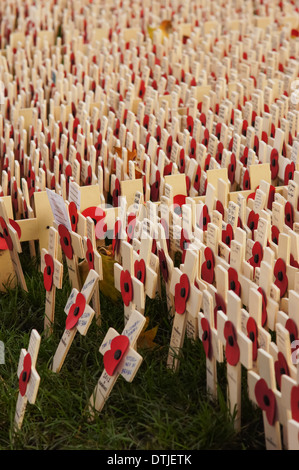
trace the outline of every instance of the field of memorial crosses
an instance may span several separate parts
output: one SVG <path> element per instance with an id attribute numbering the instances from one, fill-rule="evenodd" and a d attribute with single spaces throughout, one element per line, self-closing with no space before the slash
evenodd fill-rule
<path id="1" fill-rule="evenodd" d="M 24 344 L 9 365 L 11 383 L 15 384 L 7 433 L 12 447 L 32 418 L 47 423 L 38 397 L 43 393 L 43 373 L 55 378 L 55 389 L 64 388 L 63 374 L 75 357 L 78 365 L 89 335 L 97 340 L 92 386 L 76 381 L 78 388 L 85 387 L 84 422 L 93 423 L 126 406 L 126 390 L 134 407 L 144 397 L 134 394 L 134 387 L 142 385 L 151 356 L 164 357 L 159 366 L 180 389 L 180 376 L 193 383 L 188 363 L 194 364 L 194 347 L 204 360 L 198 361 L 202 392 L 198 399 L 223 408 L 223 398 L 235 437 L 243 433 L 245 399 L 261 419 L 260 447 L 267 449 L 299 449 L 299 237 L 299 4 L 297 0 L 166 0 L 149 2 L 145 0 L 1 0 L 0 5 L 0 319 L 1 348 L 0 387 L 6 388 L 8 345 L 6 305 L 13 296 L 40 309 L 36 323 L 22 318 Z M 46 363 L 38 357 L 44 343 L 49 358 Z M 145 332 L 150 332 L 150 354 L 144 347 Z M 164 354 L 158 349 L 162 329 Z M 110 313 L 118 305 L 118 320 Z"/>

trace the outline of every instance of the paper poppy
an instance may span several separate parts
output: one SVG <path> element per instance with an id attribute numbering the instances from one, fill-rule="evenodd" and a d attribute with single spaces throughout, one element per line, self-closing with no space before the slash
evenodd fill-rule
<path id="1" fill-rule="evenodd" d="M 7 248 L 11 251 L 13 250 L 13 242 L 9 233 L 9 230 L 7 225 L 3 217 L 0 217 L 0 224 L 2 228 L 2 231 L 4 239 L 6 243 Z"/>
<path id="2" fill-rule="evenodd" d="M 254 142 L 253 149 L 257 156 L 258 156 L 259 148 L 259 141 L 258 136 L 255 136 L 254 138 Z"/>
<path id="3" fill-rule="evenodd" d="M 235 180 L 236 164 L 236 158 L 234 153 L 232 153 L 230 158 L 230 162 L 228 168 L 228 178 L 231 184 L 233 184 Z"/>
<path id="4" fill-rule="evenodd" d="M 171 162 L 164 166 L 163 176 L 165 176 L 163 177 L 171 175 L 173 166 L 173 163 Z"/>
<path id="5" fill-rule="evenodd" d="M 214 280 L 214 256 L 212 251 L 210 247 L 206 247 L 204 251 L 204 254 L 205 260 L 202 265 L 201 270 L 201 276 L 204 281 L 208 283 L 212 284 Z"/>
<path id="6" fill-rule="evenodd" d="M 95 234 L 97 239 L 103 239 L 105 238 L 105 234 L 107 231 L 107 225 L 105 222 L 106 212 L 100 207 L 95 206 L 91 206 L 83 210 L 81 214 L 85 217 L 89 217 L 93 220 L 95 227 Z"/>
<path id="7" fill-rule="evenodd" d="M 242 128 L 242 135 L 246 137 L 247 130 L 248 126 L 248 122 L 245 118 L 243 121 Z"/>
<path id="8" fill-rule="evenodd" d="M 222 142 L 219 142 L 217 148 L 217 150 L 215 158 L 218 164 L 221 165 L 222 158 L 223 152 L 224 147 Z"/>
<path id="9" fill-rule="evenodd" d="M 273 180 L 277 177 L 279 169 L 279 165 L 278 160 L 279 157 L 277 149 L 273 148 L 271 152 L 270 158 L 270 162 L 271 178 Z"/>
<path id="10" fill-rule="evenodd" d="M 229 223 L 225 226 L 227 227 L 223 230 L 222 231 L 222 242 L 226 244 L 229 248 L 231 244 L 231 242 L 234 238 L 234 234 L 232 226 Z"/>
<path id="11" fill-rule="evenodd" d="M 252 257 L 248 259 L 249 264 L 255 268 L 258 267 L 260 267 L 261 262 L 263 258 L 263 248 L 260 242 L 256 241 L 253 246 L 252 249 Z"/>
<path id="12" fill-rule="evenodd" d="M 205 125 L 206 127 L 206 115 L 203 113 L 201 113 L 199 119 L 204 127 Z"/>
<path id="13" fill-rule="evenodd" d="M 146 267 L 145 263 L 143 259 L 139 259 L 141 260 L 136 260 L 134 264 L 134 276 L 140 281 L 144 284 L 145 284 L 146 276 Z"/>
<path id="14" fill-rule="evenodd" d="M 268 196 L 267 208 L 272 211 L 272 207 L 275 197 L 275 187 L 272 185 L 270 185 Z"/>
<path id="15" fill-rule="evenodd" d="M 206 231 L 207 229 L 207 227 L 210 222 L 210 218 L 208 208 L 205 203 L 204 205 L 201 214 L 199 223 L 200 229 L 201 227 L 203 231 Z"/>
<path id="16" fill-rule="evenodd" d="M 297 350 L 299 346 L 294 347 L 292 344 L 293 342 L 298 340 L 298 329 L 296 324 L 292 318 L 288 318 L 285 324 L 285 327 L 289 333 L 291 346 L 292 350 Z"/>
<path id="17" fill-rule="evenodd" d="M 226 313 L 226 306 L 225 302 L 223 298 L 219 293 L 215 292 L 215 298 L 214 317 L 214 324 L 216 329 L 217 327 L 217 313 L 218 311 L 222 311 L 225 315 Z"/>
<path id="18" fill-rule="evenodd" d="M 259 214 L 254 212 L 254 210 L 251 210 L 248 216 L 247 223 L 248 228 L 251 230 L 252 234 L 252 239 L 254 239 L 254 232 L 256 229 L 258 224 L 259 218 Z"/>
<path id="19" fill-rule="evenodd" d="M 288 287 L 288 280 L 286 272 L 286 265 L 283 259 L 279 257 L 276 261 L 274 268 L 274 275 L 276 279 L 275 279 L 274 283 L 280 290 L 280 297 L 282 298 L 286 292 Z"/>
<path id="20" fill-rule="evenodd" d="M 166 146 L 166 150 L 165 152 L 168 159 L 170 158 L 172 149 L 172 137 L 171 134 L 168 138 Z"/>
<path id="21" fill-rule="evenodd" d="M 113 255 L 117 254 L 119 253 L 121 236 L 122 225 L 120 220 L 116 220 L 116 221 L 114 225 L 113 235 L 112 246 Z"/>
<path id="22" fill-rule="evenodd" d="M 163 278 L 166 284 L 168 282 L 169 276 L 167 262 L 165 254 L 163 250 L 162 249 L 158 251 L 158 255 L 159 259 L 160 268 Z"/>
<path id="23" fill-rule="evenodd" d="M 15 213 L 19 212 L 18 211 L 19 204 L 18 197 L 18 189 L 17 182 L 15 179 L 12 185 L 11 197 L 12 201 L 13 208 Z"/>
<path id="24" fill-rule="evenodd" d="M 184 173 L 185 171 L 185 152 L 183 148 L 180 150 L 179 161 L 179 171 L 180 173 Z"/>
<path id="25" fill-rule="evenodd" d="M 240 160 L 243 165 L 243 166 L 247 167 L 248 158 L 249 148 L 246 146 L 245 146 L 242 156 L 240 159 Z"/>
<path id="26" fill-rule="evenodd" d="M 226 340 L 225 351 L 227 361 L 231 366 L 235 366 L 239 361 L 240 357 L 240 351 L 237 340 L 237 336 L 235 328 L 232 322 L 228 320 L 228 321 L 225 322 L 224 327 L 223 333 Z"/>
<path id="27" fill-rule="evenodd" d="M 184 314 L 186 310 L 186 304 L 189 297 L 190 287 L 189 279 L 187 275 L 185 273 L 180 276 L 180 280 L 175 286 L 175 297 L 174 295 L 175 311 L 179 314 Z"/>
<path id="28" fill-rule="evenodd" d="M 87 186 L 91 185 L 92 181 L 92 168 L 90 164 L 87 169 L 87 175 L 85 179 L 85 186 Z"/>
<path id="29" fill-rule="evenodd" d="M 250 178 L 248 169 L 246 169 L 244 173 L 243 178 L 242 184 L 243 190 L 249 190 L 250 188 Z"/>
<path id="30" fill-rule="evenodd" d="M 294 217 L 294 212 L 292 204 L 288 201 L 287 201 L 284 208 L 285 218 L 284 217 L 285 223 L 289 228 L 293 229 Z"/>
<path id="31" fill-rule="evenodd" d="M 221 122 L 218 122 L 216 125 L 215 134 L 218 140 L 220 140 L 221 134 L 221 129 L 222 127 Z"/>
<path id="32" fill-rule="evenodd" d="M 200 188 L 201 173 L 201 169 L 200 165 L 198 165 L 195 176 L 193 186 L 196 191 L 199 192 Z"/>
<path id="33" fill-rule="evenodd" d="M 137 220 L 136 219 L 136 214 L 134 213 L 130 213 L 128 216 L 128 221 L 126 229 L 127 237 L 127 242 L 132 243 L 132 241 L 134 237 L 134 233 Z"/>
<path id="34" fill-rule="evenodd" d="M 248 338 L 252 341 L 252 357 L 253 361 L 256 361 L 257 357 L 258 343 L 257 337 L 258 339 L 258 330 L 256 322 L 253 317 L 249 317 L 246 325 L 247 333 Z"/>
<path id="35" fill-rule="evenodd" d="M 210 325 L 207 319 L 202 317 L 201 322 L 201 327 L 203 332 L 201 338 L 203 345 L 206 357 L 210 359 L 211 359 L 212 352 L 211 335 Z"/>
<path id="36" fill-rule="evenodd" d="M 58 227 L 58 232 L 60 236 L 60 242 L 63 252 L 68 259 L 72 259 L 73 257 L 73 250 L 72 245 L 71 236 L 67 228 L 62 224 L 61 223 Z"/>
<path id="37" fill-rule="evenodd" d="M 204 137 L 201 143 L 205 146 L 208 147 L 209 141 L 209 133 L 208 129 L 205 129 L 204 132 Z"/>
<path id="38" fill-rule="evenodd" d="M 120 280 L 120 285 L 122 298 L 125 305 L 125 306 L 129 306 L 129 305 L 133 298 L 133 285 L 131 275 L 129 271 L 127 270 L 123 270 L 121 271 Z"/>
<path id="39" fill-rule="evenodd" d="M 66 328 L 67 330 L 71 330 L 73 328 L 77 325 L 78 321 L 83 314 L 86 306 L 86 300 L 84 296 L 81 292 L 79 292 L 76 297 L 75 301 L 71 306 L 68 314 L 66 320 Z"/>
<path id="40" fill-rule="evenodd" d="M 278 245 L 279 237 L 280 233 L 278 228 L 274 225 L 272 225 L 271 228 L 271 238 L 273 243 L 277 245 Z"/>
<path id="41" fill-rule="evenodd" d="M 120 182 L 118 178 L 116 178 L 113 192 L 112 197 L 113 203 L 113 207 L 118 207 L 119 203 L 119 198 L 121 194 L 121 191 Z"/>
<path id="42" fill-rule="evenodd" d="M 217 200 L 216 203 L 216 209 L 215 207 L 216 211 L 217 211 L 221 214 L 223 219 L 224 219 L 224 207 L 221 201 L 219 200 Z"/>
<path id="43" fill-rule="evenodd" d="M 279 389 L 281 389 L 281 379 L 282 375 L 287 374 L 285 375 L 289 376 L 289 370 L 287 362 L 283 354 L 284 353 L 278 352 L 277 359 L 274 364 L 276 381 L 278 385 Z"/>
<path id="44" fill-rule="evenodd" d="M 19 379 L 19 392 L 21 396 L 25 396 L 27 388 L 28 383 L 30 379 L 31 373 L 32 362 L 31 357 L 29 353 L 27 353 L 24 358 L 23 363 L 23 368 L 20 374 Z"/>
<path id="45" fill-rule="evenodd" d="M 255 395 L 256 400 L 258 405 L 266 414 L 267 419 L 269 424 L 272 426 L 275 422 L 276 410 L 276 401 L 274 392 L 269 388 L 265 380 L 262 378 L 257 381 L 254 389 Z"/>
<path id="46" fill-rule="evenodd" d="M 87 250 L 85 254 L 86 259 L 88 264 L 89 270 L 95 269 L 94 268 L 94 249 L 91 241 L 88 237 L 87 242 Z"/>
<path id="47" fill-rule="evenodd" d="M 297 268 L 299 268 L 299 262 L 296 260 L 295 259 L 293 254 L 291 252 L 290 257 L 290 266 Z"/>
<path id="48" fill-rule="evenodd" d="M 193 132 L 194 121 L 192 116 L 188 115 L 187 118 L 187 129 L 190 135 L 192 136 Z"/>
<path id="49" fill-rule="evenodd" d="M 159 201 L 160 182 L 161 181 L 160 172 L 158 169 L 156 172 L 156 178 L 155 182 L 151 185 L 150 194 L 150 198 L 152 202 L 156 202 Z"/>
<path id="50" fill-rule="evenodd" d="M 139 98 L 143 99 L 146 89 L 144 80 L 141 80 L 140 85 L 139 91 L 138 94 Z"/>
<path id="51" fill-rule="evenodd" d="M 43 273 L 43 280 L 46 291 L 51 291 L 53 283 L 54 267 L 54 262 L 52 257 L 50 254 L 46 254 L 44 258 L 45 263 L 45 267 Z"/>
<path id="52" fill-rule="evenodd" d="M 77 228 L 78 218 L 78 213 L 76 204 L 73 201 L 69 203 L 68 210 L 71 224 L 72 230 L 73 231 L 75 232 Z"/>
<path id="53" fill-rule="evenodd" d="M 196 157 L 196 140 L 197 139 L 193 138 L 191 140 L 190 146 L 190 150 L 189 157 L 195 159 Z"/>
<path id="54" fill-rule="evenodd" d="M 234 268 L 230 267 L 228 270 L 228 279 L 229 287 L 228 285 L 229 290 L 232 290 L 237 295 L 240 297 L 241 289 L 241 285 L 238 279 L 238 274 L 236 270 Z"/>
<path id="55" fill-rule="evenodd" d="M 291 397 L 291 407 L 292 419 L 296 421 L 297 422 L 299 422 L 299 386 L 294 385 L 291 390 L 291 394 L 290 399 Z"/>
<path id="56" fill-rule="evenodd" d="M 125 335 L 118 335 L 111 341 L 110 350 L 106 351 L 103 357 L 103 361 L 105 370 L 109 376 L 113 376 L 113 375 L 128 349 L 130 345 L 129 338 Z"/>
<path id="57" fill-rule="evenodd" d="M 285 168 L 284 179 L 284 185 L 288 185 L 289 180 L 293 180 L 294 177 L 295 165 L 293 161 L 291 163 L 287 164 Z"/>

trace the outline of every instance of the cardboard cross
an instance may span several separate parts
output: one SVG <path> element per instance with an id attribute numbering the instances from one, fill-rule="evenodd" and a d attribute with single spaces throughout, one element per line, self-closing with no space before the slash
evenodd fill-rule
<path id="1" fill-rule="evenodd" d="M 208 290 L 204 290 L 202 296 L 202 301 L 203 313 L 198 311 L 198 327 L 199 337 L 203 344 L 206 357 L 206 382 L 207 392 L 211 395 L 212 399 L 217 399 L 217 362 L 223 362 L 223 347 L 219 340 L 216 328 L 214 322 L 214 303 L 212 294 Z"/>
<path id="2" fill-rule="evenodd" d="M 217 330 L 220 340 L 225 348 L 225 354 L 227 362 L 228 396 L 229 406 L 232 414 L 236 406 L 235 429 L 240 431 L 241 419 L 241 364 L 248 369 L 252 369 L 252 345 L 251 341 L 241 330 L 241 300 L 233 291 L 229 290 L 227 294 L 227 316 L 221 311 L 217 311 Z"/>
<path id="3" fill-rule="evenodd" d="M 100 412 L 108 399 L 111 392 L 119 376 L 122 375 L 127 382 L 132 382 L 142 362 L 142 358 L 135 349 L 136 343 L 146 321 L 145 317 L 137 311 L 133 310 L 124 329 L 120 335 L 112 328 L 109 329 L 103 341 L 99 351 L 104 357 L 104 369 L 91 397 L 90 396 L 89 408 L 92 418 L 95 414 L 95 411 Z"/>
<path id="4" fill-rule="evenodd" d="M 66 356 L 75 337 L 77 331 L 84 337 L 87 333 L 95 312 L 89 305 L 89 303 L 95 290 L 98 286 L 99 275 L 94 270 L 90 270 L 88 275 L 80 292 L 77 289 L 73 288 L 67 302 L 64 310 L 67 316 L 66 323 L 66 327 L 60 342 L 55 353 L 51 367 L 52 372 L 59 372 L 65 360 Z"/>
<path id="5" fill-rule="evenodd" d="M 145 286 L 135 275 L 134 267 L 133 246 L 129 243 L 122 240 L 121 243 L 121 248 L 122 266 L 118 263 L 114 263 L 114 280 L 116 289 L 121 292 L 124 305 L 124 321 L 127 322 L 132 312 L 135 308 L 142 313 L 144 312 L 145 304 Z"/>
<path id="6" fill-rule="evenodd" d="M 200 259 L 199 250 L 194 251 L 189 248 L 186 252 L 185 261 L 179 268 L 174 268 L 171 280 L 170 291 L 174 297 L 175 314 L 173 320 L 172 330 L 167 361 L 167 367 L 175 371 L 179 368 L 179 360 L 178 356 L 184 341 L 187 324 L 188 322 L 189 335 L 195 339 L 198 335 L 197 314 L 200 309 L 202 300 L 202 292 L 195 286 L 195 282 L 199 267 Z"/>
<path id="7" fill-rule="evenodd" d="M 24 275 L 19 257 L 19 253 L 22 252 L 21 244 L 16 231 L 11 225 L 7 216 L 5 208 L 4 201 L 0 198 L 0 229 L 7 244 L 9 251 L 14 270 L 17 276 L 18 282 L 22 289 L 28 291 Z"/>
<path id="8" fill-rule="evenodd" d="M 41 259 L 41 270 L 43 277 L 44 286 L 46 290 L 45 309 L 44 327 L 46 336 L 50 335 L 53 331 L 55 304 L 56 288 L 60 289 L 62 288 L 63 266 L 61 262 L 57 259 L 58 255 L 58 232 L 54 227 L 50 227 L 49 232 L 49 239 L 48 250 L 42 248 Z"/>
<path id="9" fill-rule="evenodd" d="M 36 370 L 36 365 L 41 339 L 39 334 L 34 328 L 31 332 L 29 341 L 28 350 L 22 348 L 19 360 L 17 373 L 19 380 L 19 392 L 16 407 L 14 422 L 15 430 L 21 429 L 26 409 L 27 403 L 34 404 L 36 399 L 40 382 L 40 377 Z"/>
<path id="10" fill-rule="evenodd" d="M 273 357 L 267 352 L 259 348 L 258 353 L 258 362 L 259 374 L 252 370 L 248 370 L 247 377 L 248 389 L 248 393 L 250 400 L 261 408 L 263 412 L 263 418 L 265 437 L 266 450 L 281 450 L 282 446 L 280 428 L 280 421 L 281 409 L 278 405 L 281 395 L 276 389 L 274 365 Z"/>

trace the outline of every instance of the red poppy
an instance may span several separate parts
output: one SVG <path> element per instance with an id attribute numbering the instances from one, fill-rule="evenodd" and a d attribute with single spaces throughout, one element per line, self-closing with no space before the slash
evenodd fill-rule
<path id="1" fill-rule="evenodd" d="M 27 388 L 27 386 L 31 376 L 31 372 L 32 362 L 31 357 L 29 353 L 27 353 L 24 358 L 23 363 L 23 368 L 20 374 L 19 379 L 19 392 L 21 396 L 25 396 Z"/>
<path id="2" fill-rule="evenodd" d="M 114 131 L 114 135 L 116 136 L 117 139 L 119 136 L 120 124 L 120 120 L 118 119 L 117 118 L 115 127 Z"/>
<path id="3" fill-rule="evenodd" d="M 146 114 L 143 119 L 143 126 L 144 126 L 146 130 L 148 130 L 149 120 L 149 115 Z"/>
<path id="4" fill-rule="evenodd" d="M 242 128 L 242 135 L 246 137 L 247 130 L 248 126 L 248 121 L 244 119 L 243 121 Z"/>
<path id="5" fill-rule="evenodd" d="M 124 356 L 130 345 L 129 338 L 125 335 L 118 335 L 111 341 L 110 350 L 106 351 L 103 357 L 104 366 L 105 370 L 109 376 L 113 376 L 117 368 Z"/>
<path id="6" fill-rule="evenodd" d="M 273 180 L 277 177 L 279 169 L 279 165 L 278 160 L 279 157 L 277 149 L 273 148 L 271 152 L 270 158 L 270 162 L 271 178 Z"/>
<path id="7" fill-rule="evenodd" d="M 122 270 L 121 273 L 120 277 L 120 281 L 121 293 L 123 301 L 125 305 L 126 306 L 130 306 L 129 305 L 133 298 L 133 285 L 131 275 L 129 271 L 127 270 Z"/>
<path id="8" fill-rule="evenodd" d="M 220 294 L 216 292 L 215 294 L 215 298 L 214 317 L 214 324 L 216 329 L 217 327 L 217 313 L 218 311 L 222 311 L 225 315 L 226 313 L 226 306 L 225 302 L 223 298 Z"/>
<path id="9" fill-rule="evenodd" d="M 45 264 L 46 265 L 43 272 L 43 276 L 44 286 L 47 292 L 51 291 L 53 283 L 54 267 L 54 262 L 52 257 L 50 254 L 46 254 L 44 258 Z"/>
<path id="10" fill-rule="evenodd" d="M 281 379 L 282 375 L 287 374 L 285 375 L 289 376 L 289 370 L 287 362 L 284 356 L 281 352 L 278 352 L 277 359 L 274 364 L 276 381 L 278 385 L 279 389 L 281 389 Z"/>
<path id="11" fill-rule="evenodd" d="M 118 207 L 119 203 L 119 198 L 121 194 L 121 191 L 120 182 L 118 178 L 116 178 L 114 188 L 112 197 L 113 201 L 113 207 Z"/>
<path id="12" fill-rule="evenodd" d="M 215 158 L 218 164 L 221 165 L 222 158 L 223 152 L 224 147 L 222 142 L 219 142 L 217 148 L 217 152 Z"/>
<path id="13" fill-rule="evenodd" d="M 72 231 L 76 231 L 77 228 L 78 218 L 77 206 L 76 205 L 73 201 L 69 203 L 68 210 L 71 224 L 72 230 Z"/>
<path id="14" fill-rule="evenodd" d="M 184 173 L 185 171 L 185 152 L 183 148 L 182 148 L 180 152 L 179 161 L 179 169 L 180 173 Z"/>
<path id="15" fill-rule="evenodd" d="M 212 351 L 210 324 L 206 318 L 202 318 L 201 321 L 201 325 L 203 333 L 201 338 L 203 345 L 206 357 L 210 359 L 211 359 Z"/>
<path id="16" fill-rule="evenodd" d="M 198 193 L 200 189 L 201 172 L 201 168 L 200 165 L 198 165 L 195 176 L 194 181 L 194 185 L 193 183 L 194 188 Z"/>
<path id="17" fill-rule="evenodd" d="M 247 225 L 250 230 L 251 230 L 252 234 L 252 240 L 254 237 L 254 232 L 257 227 L 259 219 L 259 214 L 254 212 L 254 210 L 251 210 L 248 217 L 247 221 Z"/>
<path id="18" fill-rule="evenodd" d="M 2 228 L 3 236 L 7 247 L 11 252 L 13 249 L 13 244 L 9 231 L 8 227 L 3 217 L 0 217 L 0 224 Z M 5 249 L 7 249 L 6 248 L 2 248 Z"/>
<path id="19" fill-rule="evenodd" d="M 116 220 L 115 224 L 114 225 L 113 235 L 112 246 L 113 255 L 115 255 L 115 253 L 119 254 L 121 235 L 122 225 L 120 220 Z"/>
<path id="20" fill-rule="evenodd" d="M 212 284 L 214 280 L 214 256 L 212 251 L 210 247 L 206 247 L 204 251 L 204 254 L 205 260 L 202 265 L 201 270 L 201 276 L 204 281 L 208 283 Z"/>
<path id="21" fill-rule="evenodd" d="M 158 169 L 156 172 L 156 180 L 151 186 L 150 194 L 150 198 L 152 202 L 156 202 L 159 201 L 160 182 L 161 181 L 160 172 Z"/>
<path id="22" fill-rule="evenodd" d="M 224 327 L 224 331 L 223 331 L 226 342 L 225 351 L 226 357 L 228 364 L 234 366 L 239 362 L 240 356 L 240 351 L 237 340 L 237 336 L 234 325 L 231 321 L 226 321 Z"/>
<path id="23" fill-rule="evenodd" d="M 229 290 L 231 290 L 236 293 L 236 295 L 240 296 L 241 290 L 241 285 L 239 281 L 238 280 L 238 274 L 236 270 L 234 268 L 230 267 L 228 270 L 229 286 Z"/>
<path id="24" fill-rule="evenodd" d="M 222 202 L 219 200 L 217 200 L 216 203 L 216 209 L 222 216 L 223 219 L 224 217 L 224 208 Z"/>
<path id="25" fill-rule="evenodd" d="M 259 146 L 259 140 L 257 136 L 255 136 L 254 139 L 254 144 L 253 149 L 257 156 L 258 156 Z"/>
<path id="26" fill-rule="evenodd" d="M 272 205 L 274 201 L 275 197 L 275 187 L 272 185 L 271 184 L 269 190 L 268 199 L 267 208 L 270 210 L 272 210 Z"/>
<path id="27" fill-rule="evenodd" d="M 190 152 L 189 157 L 192 158 L 196 158 L 196 139 L 194 138 L 191 139 L 190 148 Z"/>
<path id="28" fill-rule="evenodd" d="M 145 90 L 146 92 L 145 82 L 142 80 L 141 79 L 140 85 L 139 92 L 138 94 L 139 98 L 143 99 L 144 98 Z"/>
<path id="29" fill-rule="evenodd" d="M 264 411 L 265 411 L 268 422 L 271 426 L 275 423 L 276 407 L 276 401 L 274 392 L 269 388 L 265 380 L 262 378 L 257 381 L 255 388 L 255 395 L 258 406 Z"/>
<path id="30" fill-rule="evenodd" d="M 272 242 L 276 244 L 277 245 L 278 245 L 279 237 L 280 233 L 278 228 L 274 225 L 272 225 L 271 228 L 271 236 Z"/>
<path id="31" fill-rule="evenodd" d="M 85 186 L 87 186 L 91 185 L 92 181 L 92 168 L 90 164 L 87 169 L 87 175 L 85 181 Z"/>
<path id="32" fill-rule="evenodd" d="M 227 227 L 223 230 L 222 231 L 222 242 L 226 244 L 229 248 L 231 244 L 231 242 L 234 238 L 234 234 L 232 226 L 229 223 L 225 226 Z"/>
<path id="33" fill-rule="evenodd" d="M 299 268 L 299 262 L 296 260 L 295 259 L 293 255 L 294 254 L 290 254 L 290 266 L 297 268 Z"/>
<path id="34" fill-rule="evenodd" d="M 275 278 L 276 278 L 274 283 L 280 290 L 280 297 L 283 297 L 287 290 L 288 284 L 288 279 L 286 273 L 286 265 L 283 259 L 279 258 L 276 262 L 274 268 L 274 274 Z"/>
<path id="35" fill-rule="evenodd" d="M 243 190 L 249 190 L 250 188 L 250 178 L 248 169 L 246 169 L 243 176 L 243 180 L 242 184 Z"/>
<path id="36" fill-rule="evenodd" d="M 204 204 L 201 214 L 199 224 L 200 227 L 202 227 L 202 230 L 205 231 L 207 230 L 207 227 L 210 222 L 210 218 L 208 210 L 208 207 L 205 205 Z"/>
<path id="37" fill-rule="evenodd" d="M 236 158 L 234 153 L 231 154 L 230 163 L 228 167 L 228 178 L 231 184 L 233 184 L 235 180 L 236 162 Z"/>
<path id="38" fill-rule="evenodd" d="M 246 146 L 244 149 L 242 157 L 241 156 L 240 160 L 243 165 L 243 166 L 247 167 L 247 163 L 248 159 L 249 148 Z"/>
<path id="39" fill-rule="evenodd" d="M 172 137 L 171 134 L 168 138 L 166 146 L 166 155 L 169 160 L 171 154 L 172 148 Z"/>
<path id="40" fill-rule="evenodd" d="M 187 117 L 187 129 L 191 136 L 192 136 L 193 132 L 193 128 L 194 124 L 193 117 L 189 115 Z"/>
<path id="41" fill-rule="evenodd" d="M 285 211 L 284 209 L 285 215 L 285 224 L 292 229 L 293 229 L 294 217 L 294 212 L 292 204 L 288 201 L 287 201 L 285 205 Z"/>
<path id="42" fill-rule="evenodd" d="M 186 304 L 189 297 L 190 287 L 189 279 L 187 275 L 185 273 L 180 276 L 180 280 L 175 286 L 175 297 L 174 295 L 175 311 L 179 314 L 184 314 L 186 309 Z"/>
<path id="43" fill-rule="evenodd" d="M 19 205 L 18 202 L 18 188 L 16 180 L 14 180 L 12 187 L 11 195 L 12 197 L 12 203 L 14 210 L 15 213 L 17 213 Z"/>
<path id="44" fill-rule="evenodd" d="M 288 318 L 286 322 L 285 327 L 289 333 L 292 350 L 297 350 L 299 346 L 294 347 L 292 344 L 293 342 L 298 340 L 298 329 L 296 324 L 292 318 Z"/>
<path id="45" fill-rule="evenodd" d="M 199 119 L 204 127 L 205 125 L 206 127 L 206 115 L 203 113 L 202 112 Z"/>
<path id="46" fill-rule="evenodd" d="M 298 422 L 299 422 L 299 386 L 293 386 L 291 390 L 291 405 L 292 419 Z"/>
<path id="47" fill-rule="evenodd" d="M 134 276 L 140 281 L 144 284 L 145 284 L 146 276 L 146 267 L 145 263 L 143 259 L 139 260 L 136 260 L 134 264 Z"/>
<path id="48" fill-rule="evenodd" d="M 159 250 L 158 253 L 160 268 L 163 278 L 166 284 L 168 282 L 169 276 L 167 262 L 165 254 L 163 250 Z"/>
<path id="49" fill-rule="evenodd" d="M 67 330 L 71 330 L 73 328 L 77 325 L 78 321 L 83 314 L 86 306 L 86 300 L 83 294 L 79 292 L 76 297 L 75 301 L 70 308 L 69 312 L 66 319 L 66 328 Z"/>
<path id="50" fill-rule="evenodd" d="M 220 140 L 221 132 L 221 128 L 222 126 L 220 122 L 219 121 L 216 125 L 215 134 L 218 140 Z"/>
<path id="51" fill-rule="evenodd" d="M 87 242 L 87 250 L 85 256 L 88 264 L 89 270 L 94 269 L 94 249 L 91 241 L 88 237 Z"/>
<path id="52" fill-rule="evenodd" d="M 65 255 L 68 259 L 72 259 L 73 257 L 73 251 L 71 237 L 69 232 L 67 228 L 62 224 L 61 223 L 58 227 L 58 232 L 60 236 L 60 243 L 63 251 Z"/>
<path id="53" fill-rule="evenodd" d="M 253 361 L 256 361 L 257 357 L 258 343 L 257 339 L 258 335 L 258 330 L 257 325 L 253 317 L 249 317 L 246 325 L 248 338 L 252 341 L 252 357 Z"/>
<path id="54" fill-rule="evenodd" d="M 100 207 L 95 206 L 91 206 L 82 211 L 82 215 L 87 218 L 88 217 L 89 217 L 93 220 L 95 227 L 95 234 L 97 239 L 103 239 L 105 236 L 106 231 L 107 233 L 107 225 L 105 222 L 106 212 Z"/>
<path id="55" fill-rule="evenodd" d="M 284 179 L 284 185 L 288 185 L 289 180 L 293 180 L 294 177 L 295 165 L 293 161 L 291 163 L 287 164 L 285 168 Z"/>
<path id="56" fill-rule="evenodd" d="M 127 241 L 131 244 L 134 237 L 134 232 L 137 220 L 136 219 L 136 214 L 134 213 L 130 213 L 128 216 L 128 223 L 126 229 L 127 237 Z"/>
<path id="57" fill-rule="evenodd" d="M 209 139 L 209 133 L 208 129 L 205 129 L 204 132 L 204 137 L 202 141 L 202 143 L 204 146 L 208 147 Z"/>
<path id="58" fill-rule="evenodd" d="M 253 246 L 252 249 L 252 257 L 248 259 L 249 264 L 255 268 L 258 267 L 260 267 L 261 262 L 263 258 L 263 248 L 260 242 L 256 241 Z"/>
<path id="59" fill-rule="evenodd" d="M 171 175 L 173 166 L 173 164 L 171 161 L 169 164 L 165 165 L 163 173 L 163 176 L 167 176 Z"/>

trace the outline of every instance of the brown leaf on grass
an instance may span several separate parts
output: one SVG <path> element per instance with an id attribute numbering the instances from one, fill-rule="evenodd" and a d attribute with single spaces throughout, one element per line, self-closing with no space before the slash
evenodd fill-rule
<path id="1" fill-rule="evenodd" d="M 154 340 L 157 334 L 158 329 L 158 325 L 157 324 L 154 328 L 147 330 L 147 329 L 149 322 L 149 317 L 146 317 L 146 322 L 144 327 L 140 335 L 139 336 L 137 343 L 137 347 L 141 349 L 153 349 L 159 347 L 159 345 L 158 344 L 154 342 Z"/>

